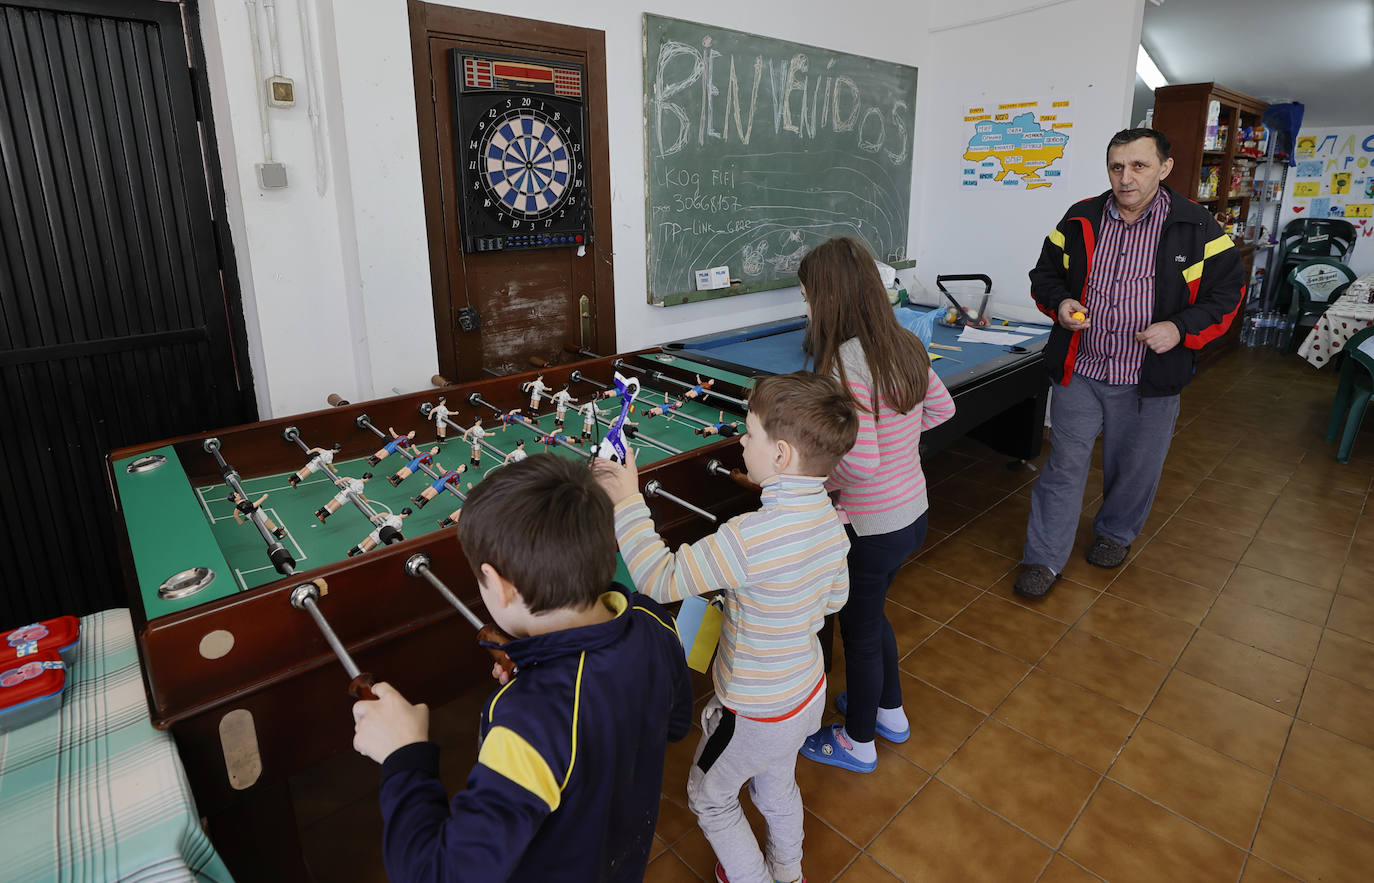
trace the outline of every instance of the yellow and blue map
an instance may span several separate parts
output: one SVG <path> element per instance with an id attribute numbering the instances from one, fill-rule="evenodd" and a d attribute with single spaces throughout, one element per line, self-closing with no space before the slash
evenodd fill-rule
<path id="1" fill-rule="evenodd" d="M 1003 103 L 992 106 L 973 106 L 965 109 L 964 119 L 967 136 L 962 161 L 961 188 L 968 189 L 1028 190 L 1052 187 L 1065 173 L 1073 122 L 1071 117 L 1072 99 L 1052 99 Z"/>

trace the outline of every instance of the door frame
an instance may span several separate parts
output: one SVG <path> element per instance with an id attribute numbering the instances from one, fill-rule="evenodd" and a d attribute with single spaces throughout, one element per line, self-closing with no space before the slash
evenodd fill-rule
<path id="1" fill-rule="evenodd" d="M 445 169 L 440 161 L 438 113 L 451 114 L 448 108 L 435 108 L 434 76 L 448 76 L 449 72 L 433 68 L 430 39 L 458 40 L 509 52 L 572 52 L 584 61 L 587 79 L 587 150 L 591 175 L 590 195 L 594 229 L 589 257 L 594 261 L 593 348 L 603 354 L 616 350 L 610 174 L 608 143 L 605 36 L 603 31 L 408 0 L 420 159 L 435 328 L 440 374 L 449 380 L 474 379 L 481 371 L 477 345 L 472 346 L 471 370 L 460 371 L 459 360 L 464 338 L 458 334 L 454 294 L 467 291 L 464 261 L 451 268 L 448 254 L 462 255 L 456 200 L 455 169 Z"/>

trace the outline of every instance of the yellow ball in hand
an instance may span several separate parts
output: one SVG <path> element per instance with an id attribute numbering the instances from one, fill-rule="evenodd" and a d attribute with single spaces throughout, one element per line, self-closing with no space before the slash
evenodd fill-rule
<path id="1" fill-rule="evenodd" d="M 1081 311 L 1076 311 L 1071 314 L 1071 317 L 1075 320 L 1081 322 L 1086 319 L 1086 314 Z"/>

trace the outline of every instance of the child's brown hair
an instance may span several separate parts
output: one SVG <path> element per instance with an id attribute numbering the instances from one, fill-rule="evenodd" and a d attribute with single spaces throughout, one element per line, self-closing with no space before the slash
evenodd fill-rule
<path id="1" fill-rule="evenodd" d="M 826 476 L 855 443 L 858 429 L 858 418 L 852 401 L 835 378 L 805 371 L 771 376 L 758 380 L 749 398 L 749 410 L 770 438 L 788 441 L 798 452 L 800 469 L 807 475 Z"/>

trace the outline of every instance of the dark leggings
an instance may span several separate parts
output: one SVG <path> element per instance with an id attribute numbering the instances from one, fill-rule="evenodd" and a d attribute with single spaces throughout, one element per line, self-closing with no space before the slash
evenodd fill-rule
<path id="1" fill-rule="evenodd" d="M 847 693 L 846 730 L 851 738 L 862 743 L 874 741 L 877 708 L 899 708 L 902 703 L 897 650 L 894 633 L 885 613 L 886 593 L 898 569 L 923 543 L 927 530 L 927 514 L 906 527 L 886 534 L 857 536 L 851 526 L 846 526 L 851 545 L 848 561 L 850 592 L 848 601 L 838 615 L 845 656 Z"/>

